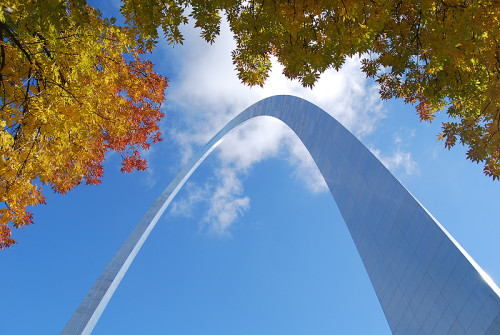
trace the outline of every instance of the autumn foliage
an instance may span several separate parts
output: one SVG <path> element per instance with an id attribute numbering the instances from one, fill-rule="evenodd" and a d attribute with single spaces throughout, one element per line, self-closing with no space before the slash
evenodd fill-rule
<path id="1" fill-rule="evenodd" d="M 226 12 L 238 46 L 233 52 L 233 59 L 241 80 L 251 85 L 261 85 L 267 77 L 270 67 L 270 57 L 275 56 L 284 67 L 284 73 L 288 78 L 300 80 L 304 86 L 312 86 L 323 72 L 330 68 L 339 69 L 347 57 L 358 55 L 362 57 L 362 70 L 380 84 L 380 94 L 383 99 L 402 98 L 406 102 L 414 105 L 421 120 L 432 121 L 436 112 L 445 111 L 450 118 L 443 125 L 442 132 L 439 136 L 448 148 L 460 143 L 468 147 L 467 156 L 471 161 L 484 163 L 484 173 L 494 179 L 500 178 L 500 2 L 496 0 L 465 1 L 461 0 L 425 0 L 403 1 L 357 0 L 326 0 L 272 1 L 257 0 L 232 3 Z"/>
<path id="2" fill-rule="evenodd" d="M 183 37 L 177 28 L 180 23 L 186 22 L 187 11 L 201 30 L 201 36 L 212 43 L 219 32 L 222 13 L 226 16 L 236 41 L 236 47 L 232 55 L 240 80 L 250 85 L 263 85 L 269 73 L 272 55 L 284 66 L 283 72 L 286 77 L 299 80 L 303 85 L 312 87 L 322 73 L 330 68 L 339 69 L 348 57 L 359 55 L 362 59 L 362 70 L 380 84 L 380 94 L 383 99 L 401 98 L 406 102 L 414 105 L 421 120 L 432 121 L 438 111 L 446 111 L 450 119 L 443 124 L 443 130 L 439 137 L 449 149 L 459 142 L 468 148 L 467 156 L 471 161 L 484 163 L 484 173 L 494 179 L 500 178 L 500 4 L 498 0 L 422 0 L 400 1 L 376 0 L 216 0 L 202 1 L 196 0 L 142 1 L 124 0 L 122 11 L 131 26 L 139 28 L 145 22 L 141 33 L 144 38 L 157 39 L 157 28 L 161 27 L 170 43 L 182 41 Z"/>
<path id="3" fill-rule="evenodd" d="M 130 29 L 116 26 L 113 20 L 101 18 L 99 12 L 86 5 L 85 1 L 61 1 L 57 0 L 31 1 L 6 0 L 0 6 L 0 127 L 0 200 L 4 205 L 0 210 L 0 249 L 15 243 L 11 236 L 11 225 L 17 228 L 32 223 L 33 217 L 26 207 L 45 203 L 41 185 L 49 185 L 57 192 L 64 193 L 83 182 L 87 184 L 99 184 L 103 173 L 103 162 L 107 151 L 118 151 L 123 157 L 123 171 L 144 170 L 147 163 L 140 157 L 140 151 L 149 148 L 150 144 L 161 140 L 158 125 L 163 116 L 160 107 L 167 84 L 166 79 L 154 72 L 151 63 L 140 58 L 146 48 Z"/>

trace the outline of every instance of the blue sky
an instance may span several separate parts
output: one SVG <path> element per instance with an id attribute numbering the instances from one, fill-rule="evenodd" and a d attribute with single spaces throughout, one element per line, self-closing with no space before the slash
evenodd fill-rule
<path id="1" fill-rule="evenodd" d="M 288 129 L 275 120 L 263 118 L 251 121 L 229 136 L 192 176 L 158 224 L 127 273 L 92 334 L 391 334 L 365 271 L 333 199 L 326 189 L 310 157 Z M 234 45 L 225 25 L 214 46 L 205 44 L 190 26 L 185 29 L 186 44 L 172 48 L 161 42 L 151 58 L 158 70 L 170 79 L 162 128 L 164 140 L 146 153 L 150 169 L 143 173 L 121 174 L 119 155 L 109 154 L 102 185 L 95 187 L 82 186 L 61 197 L 46 189 L 47 205 L 34 209 L 36 224 L 13 233 L 18 245 L 0 253 L 2 298 L 0 306 L 1 334 L 56 334 L 60 332 L 91 286 L 134 226 L 194 151 L 202 147 L 222 126 L 246 107 L 267 96 L 278 94 L 294 94 L 315 103 L 333 115 L 361 139 L 456 239 L 496 282 L 500 283 L 498 197 L 500 184 L 483 176 L 481 167 L 465 160 L 464 148 L 447 149 L 435 139 L 444 116 L 440 116 L 433 124 L 419 123 L 413 108 L 398 101 L 380 102 L 375 84 L 365 79 L 359 68 L 359 59 L 349 60 L 339 73 L 327 72 L 313 90 L 304 89 L 297 83 L 286 81 L 277 64 L 265 88 L 249 88 L 239 84 L 231 63 L 230 52 Z M 110 14 L 114 8 L 109 4 L 103 11 Z"/>

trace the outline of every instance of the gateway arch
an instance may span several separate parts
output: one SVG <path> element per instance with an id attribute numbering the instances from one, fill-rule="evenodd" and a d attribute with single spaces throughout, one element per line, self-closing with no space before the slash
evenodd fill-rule
<path id="1" fill-rule="evenodd" d="M 89 292 L 61 333 L 65 335 L 90 334 L 110 299 L 140 248 L 171 201 L 192 173 L 217 146 L 230 131 L 250 119 L 260 116 L 269 116 L 277 118 L 289 126 L 301 140 L 313 158 L 338 206 L 359 253 L 393 334 L 398 335 L 500 335 L 500 289 L 453 238 L 360 141 L 331 116 L 310 102 L 291 96 L 275 96 L 260 101 L 248 108 L 232 120 L 201 149 L 167 187 L 130 234 Z"/>

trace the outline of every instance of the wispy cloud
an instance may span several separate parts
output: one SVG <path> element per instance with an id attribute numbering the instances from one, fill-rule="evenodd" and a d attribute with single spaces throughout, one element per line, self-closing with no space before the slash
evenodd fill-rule
<path id="1" fill-rule="evenodd" d="M 243 194 L 243 188 L 241 180 L 241 171 L 234 167 L 225 166 L 217 169 L 214 179 L 207 182 L 200 186 L 192 182 L 185 183 L 185 196 L 178 199 L 172 203 L 170 210 L 170 214 L 174 216 L 188 217 L 192 217 L 194 212 L 204 205 L 209 208 L 200 224 L 200 229 L 208 233 L 218 235 L 228 235 L 228 229 L 231 224 L 250 207 L 250 199 Z"/>
<path id="2" fill-rule="evenodd" d="M 291 136 L 289 146 L 291 152 L 289 156 L 289 162 L 297 168 L 294 173 L 294 177 L 302 181 L 309 190 L 313 193 L 319 193 L 328 191 L 328 187 L 318 168 L 316 166 L 310 154 L 300 140 L 296 136 Z"/>
<path id="3" fill-rule="evenodd" d="M 188 180 L 184 186 L 184 190 L 187 195 L 183 197 L 178 197 L 175 202 L 172 203 L 170 207 L 170 214 L 176 216 L 188 217 L 192 217 L 195 209 L 200 203 L 205 202 L 209 199 L 210 192 L 207 188 L 207 185 L 203 188 L 196 184 Z"/>
<path id="4" fill-rule="evenodd" d="M 236 219 L 250 207 L 250 200 L 247 196 L 243 196 L 243 189 L 241 179 L 236 175 L 236 171 L 237 170 L 225 167 L 217 172 L 221 177 L 219 183 L 209 201 L 210 208 L 203 222 L 208 223 L 208 231 L 220 235 L 228 234 L 228 228 Z"/>
<path id="5" fill-rule="evenodd" d="M 394 174 L 400 174 L 401 172 L 407 175 L 412 175 L 419 172 L 417 163 L 413 158 L 411 152 L 407 150 L 411 140 L 415 135 L 415 130 L 401 130 L 393 134 L 394 136 L 393 146 L 395 149 L 391 154 L 383 154 L 379 149 L 371 148 L 370 149 L 385 166 Z"/>
<path id="6" fill-rule="evenodd" d="M 378 154 L 378 157 L 387 168 L 392 171 L 397 173 L 401 168 L 407 175 L 411 175 L 419 171 L 418 170 L 417 163 L 413 159 L 411 153 L 400 150 L 402 149 L 398 149 L 390 155 L 386 156 L 384 155 L 380 155 L 380 151 Z"/>
<path id="7" fill-rule="evenodd" d="M 176 75 L 167 91 L 168 112 L 178 114 L 180 121 L 174 126 L 170 125 L 169 134 L 178 144 L 183 155 L 183 163 L 231 119 L 250 105 L 266 97 L 278 94 L 292 94 L 311 101 L 331 114 L 359 137 L 367 136 L 374 131 L 378 123 L 385 115 L 378 93 L 378 87 L 373 81 L 367 80 L 360 70 L 360 58 L 348 59 L 339 72 L 332 70 L 325 72 L 312 90 L 302 87 L 299 83 L 287 80 L 282 74 L 282 67 L 274 61 L 272 72 L 264 88 L 256 87 L 250 88 L 240 83 L 232 64 L 231 51 L 235 46 L 226 23 L 221 30 L 221 35 L 213 46 L 208 45 L 196 36 L 198 32 L 191 29 L 185 30 L 186 42 L 183 46 L 170 53 L 177 61 Z M 210 205 L 204 221 L 210 226 L 209 231 L 226 234 L 232 222 L 250 206 L 250 201 L 244 194 L 241 179 L 250 169 L 256 163 L 284 152 L 289 153 L 288 160 L 295 168 L 294 176 L 305 183 L 312 192 L 321 192 L 327 190 L 326 185 L 310 156 L 294 134 L 284 125 L 275 119 L 263 117 L 250 121 L 229 135 L 216 152 L 221 167 L 218 172 L 221 179 L 213 178 L 217 185 L 206 185 L 196 192 L 210 192 L 199 198 Z M 218 192 L 225 188 L 225 193 Z"/>

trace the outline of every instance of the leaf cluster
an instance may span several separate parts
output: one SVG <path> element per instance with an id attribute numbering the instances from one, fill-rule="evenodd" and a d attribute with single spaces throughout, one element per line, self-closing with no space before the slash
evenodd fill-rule
<path id="1" fill-rule="evenodd" d="M 49 185 L 57 192 L 64 193 L 83 182 L 87 184 L 99 184 L 103 173 L 103 162 L 107 151 L 117 151 L 123 156 L 123 171 L 144 170 L 147 164 L 140 156 L 140 151 L 149 148 L 150 144 L 161 140 L 158 124 L 163 115 L 159 105 L 164 99 L 164 90 L 167 84 L 166 79 L 155 73 L 151 63 L 140 58 L 146 47 L 136 40 L 136 32 L 129 28 L 116 26 L 113 20 L 101 18 L 100 13 L 81 0 L 62 1 L 56 0 L 5 0 L 0 7 L 0 198 L 4 205 L 0 210 L 0 248 L 5 248 L 14 243 L 9 224 L 17 228 L 32 223 L 32 215 L 26 208 L 45 202 L 41 185 Z"/>
<path id="2" fill-rule="evenodd" d="M 494 179 L 500 179 L 500 3 L 496 0 L 418 0 L 404 1 L 382 0 L 203 0 L 151 0 L 145 1 L 125 0 L 123 13 L 140 31 L 140 22 L 151 24 L 146 35 L 155 39 L 156 28 L 161 26 L 170 42 L 182 42 L 183 37 L 177 29 L 179 23 L 188 21 L 184 10 L 191 7 L 191 14 L 206 40 L 212 43 L 219 32 L 221 14 L 225 14 L 236 41 L 236 49 L 231 53 L 239 78 L 248 85 L 263 85 L 270 72 L 272 55 L 284 66 L 283 74 L 290 79 L 297 79 L 305 86 L 312 87 L 322 73 L 330 68 L 339 69 L 348 57 L 359 55 L 362 59 L 362 70 L 380 84 L 380 94 L 383 99 L 402 98 L 407 103 L 413 104 L 421 120 L 432 121 L 437 111 L 446 111 L 450 118 L 443 125 L 443 130 L 439 137 L 449 149 L 458 142 L 468 147 L 467 156 L 471 161 L 484 163 L 484 173 Z M 148 3 L 136 11 L 138 3 Z"/>

